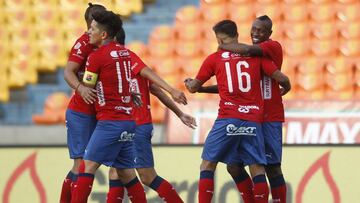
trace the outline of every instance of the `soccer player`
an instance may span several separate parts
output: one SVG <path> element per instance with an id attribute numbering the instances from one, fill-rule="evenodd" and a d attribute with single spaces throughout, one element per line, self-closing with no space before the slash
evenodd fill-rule
<path id="1" fill-rule="evenodd" d="M 89 35 L 86 31 L 74 44 L 70 52 L 68 62 L 64 71 L 64 78 L 67 82 L 75 91 L 75 92 L 70 101 L 66 114 L 67 138 L 67 143 L 70 155 L 70 158 L 74 160 L 73 166 L 66 177 L 63 183 L 60 199 L 60 203 L 69 203 L 71 199 L 71 191 L 76 181 L 78 174 L 80 164 L 84 155 L 85 148 L 96 125 L 95 111 L 94 106 L 90 101 L 86 101 L 82 99 L 81 95 L 91 95 L 95 96 L 96 92 L 94 90 L 83 85 L 81 83 L 85 68 L 85 63 L 89 54 L 94 51 L 96 47 L 93 45 L 89 44 Z M 92 13 L 101 10 L 106 10 L 102 5 L 88 3 L 89 5 L 85 12 L 85 20 L 87 24 L 88 30 L 92 21 Z"/>
<path id="2" fill-rule="evenodd" d="M 131 78 L 131 59 L 129 51 L 124 47 L 118 44 L 113 40 L 117 32 L 121 30 L 122 21 L 117 15 L 110 11 L 93 12 L 93 19 L 90 30 L 90 44 L 101 47 L 89 55 L 86 65 L 86 70 L 83 79 L 84 84 L 92 88 L 96 85 L 97 97 L 95 108 L 98 121 L 95 129 L 86 148 L 84 158 L 84 173 L 80 173 L 78 179 L 72 200 L 73 203 L 81 203 L 86 202 L 92 187 L 96 170 L 102 164 L 116 168 L 121 181 L 125 185 L 129 197 L 132 202 L 141 203 L 146 202 L 144 189 L 136 176 L 133 164 L 134 157 L 134 148 L 133 141 L 135 129 L 135 124 L 132 114 L 132 103 L 129 82 Z"/>
<path id="3" fill-rule="evenodd" d="M 196 127 L 195 119 L 192 117 L 182 112 L 176 105 L 163 91 L 159 86 L 164 87 L 165 90 L 168 85 L 163 81 L 134 53 L 129 50 L 132 62 L 132 73 L 134 77 L 131 82 L 133 91 L 141 95 L 142 106 L 133 108 L 133 114 L 136 124 L 134 143 L 135 143 L 136 153 L 135 166 L 140 177 L 142 183 L 148 186 L 157 192 L 162 199 L 166 202 L 172 203 L 183 202 L 170 183 L 166 180 L 158 176 L 154 168 L 154 163 L 151 142 L 153 128 L 150 107 L 150 97 L 149 92 L 156 96 L 170 109 L 179 117 L 184 124 L 192 128 Z M 107 202 L 121 202 L 124 195 L 119 184 L 112 184 L 107 195 Z M 125 39 L 125 33 L 123 29 L 117 34 L 116 39 L 119 44 L 124 45 Z M 117 179 L 117 174 L 115 169 L 111 168 L 109 175 L 113 181 Z"/>
<path id="4" fill-rule="evenodd" d="M 268 163 L 265 167 L 267 176 L 270 184 L 273 202 L 286 203 L 286 185 L 281 168 L 282 148 L 282 124 L 284 121 L 284 109 L 281 95 L 281 91 L 277 82 L 264 74 L 263 79 L 264 116 L 264 121 L 262 125 L 264 134 L 266 158 Z M 282 48 L 279 42 L 270 39 L 272 32 L 272 21 L 267 15 L 256 18 L 252 25 L 251 32 L 251 38 L 254 45 L 248 45 L 240 43 L 226 44 L 222 44 L 218 46 L 222 49 L 232 51 L 242 55 L 253 56 L 262 56 L 271 59 L 279 70 L 281 69 L 283 58 Z M 238 189 L 242 192 L 245 201 L 247 196 L 251 196 L 252 183 L 246 171 L 242 168 L 235 166 L 228 166 L 228 170 L 237 184 Z M 205 87 L 199 90 L 207 92 L 207 87 Z M 217 87 L 211 87 L 216 90 L 211 92 L 217 92 Z"/>
<path id="5" fill-rule="evenodd" d="M 266 58 L 250 57 L 243 57 L 238 54 L 226 51 L 220 50 L 208 56 L 202 65 L 195 79 L 189 79 L 185 80 L 185 84 L 188 90 L 192 93 L 197 92 L 206 81 L 211 77 L 215 75 L 217 80 L 220 97 L 219 112 L 217 119 L 205 142 L 202 157 L 202 162 L 200 167 L 199 198 L 199 203 L 211 202 L 214 189 L 214 172 L 218 162 L 222 162 L 228 165 L 249 165 L 250 172 L 252 177 L 253 187 L 253 200 L 257 203 L 267 203 L 269 194 L 268 187 L 266 182 L 264 164 L 266 164 L 265 149 L 261 123 L 263 119 L 263 104 L 260 81 L 262 72 L 274 79 L 283 87 L 283 94 L 289 91 L 291 86 L 288 78 L 277 69 L 273 62 Z M 218 23 L 213 27 L 217 40 L 219 44 L 237 43 L 238 34 L 236 25 L 233 21 L 225 20 Z"/>

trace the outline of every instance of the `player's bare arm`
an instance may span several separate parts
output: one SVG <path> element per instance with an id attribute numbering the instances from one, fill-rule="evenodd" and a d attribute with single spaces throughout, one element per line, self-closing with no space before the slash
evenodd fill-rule
<path id="1" fill-rule="evenodd" d="M 95 90 L 92 88 L 87 87 L 83 85 L 81 81 L 79 81 L 79 80 L 76 73 L 77 73 L 80 67 L 80 65 L 79 64 L 75 62 L 69 61 L 66 66 L 64 72 L 64 77 L 65 81 L 69 84 L 69 86 L 79 93 L 84 99 L 84 100 L 87 104 L 94 103 L 90 101 L 96 101 L 96 90 Z M 85 98 L 90 98 L 90 100 L 85 100 Z"/>
<path id="2" fill-rule="evenodd" d="M 201 87 L 203 83 L 199 80 L 190 78 L 186 78 L 188 79 L 185 79 L 184 84 L 185 82 L 185 87 L 187 88 L 190 93 L 194 93 L 198 92 L 198 91 Z"/>
<path id="3" fill-rule="evenodd" d="M 189 127 L 194 129 L 197 125 L 196 124 L 195 118 L 194 118 L 191 116 L 186 114 L 178 108 L 174 102 L 166 95 L 160 87 L 155 84 L 151 84 L 150 87 L 150 92 L 158 98 L 162 103 L 176 114 L 180 119 L 183 123 Z"/>
<path id="4" fill-rule="evenodd" d="M 282 88 L 281 89 L 281 95 L 285 95 L 286 93 L 290 91 L 291 87 L 291 84 L 289 78 L 279 70 L 277 70 L 271 75 L 271 79 L 272 78 L 278 82 Z"/>
<path id="5" fill-rule="evenodd" d="M 144 67 L 140 72 L 140 75 L 145 78 L 151 81 L 156 84 L 163 89 L 169 93 L 175 102 L 186 105 L 187 104 L 187 100 L 184 93 L 176 89 L 171 86 L 157 75 L 153 70 L 148 67 Z"/>
<path id="6" fill-rule="evenodd" d="M 225 44 L 225 43 L 219 45 L 219 49 L 227 50 L 229 51 L 238 53 L 242 55 L 249 56 L 262 56 L 263 54 L 262 50 L 260 46 L 255 44 L 256 45 L 249 45 L 242 43 L 233 43 Z"/>
<path id="7" fill-rule="evenodd" d="M 217 94 L 219 93 L 218 86 L 219 85 L 212 85 L 210 86 L 201 86 L 198 91 L 200 93 L 208 93 Z"/>
<path id="8" fill-rule="evenodd" d="M 83 79 L 83 83 L 80 83 L 79 88 L 78 88 L 81 95 L 84 100 L 87 104 L 91 104 L 95 102 L 96 100 L 96 90 L 94 89 L 97 81 L 97 77 L 98 77 L 96 73 L 93 73 L 89 71 L 85 71 L 85 73 Z"/>

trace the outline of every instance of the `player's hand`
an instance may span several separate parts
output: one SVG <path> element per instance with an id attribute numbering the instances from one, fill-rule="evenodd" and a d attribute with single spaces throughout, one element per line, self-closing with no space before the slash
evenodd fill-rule
<path id="1" fill-rule="evenodd" d="M 84 101 L 88 104 L 93 104 L 96 100 L 96 95 L 97 91 L 94 89 L 89 87 L 83 86 L 85 85 L 80 84 L 77 90 L 80 94 Z"/>
<path id="2" fill-rule="evenodd" d="M 186 98 L 184 93 L 178 90 L 174 89 L 173 89 L 170 94 L 171 94 L 172 99 L 176 102 L 180 104 L 186 105 L 187 103 L 187 98 Z"/>
<path id="3" fill-rule="evenodd" d="M 195 129 L 196 125 L 197 126 L 195 118 L 191 116 L 184 113 L 181 113 L 183 114 L 179 117 L 182 122 L 187 126 L 193 129 Z"/>
<path id="4" fill-rule="evenodd" d="M 290 90 L 291 89 L 286 89 L 282 87 L 280 87 L 280 92 L 281 96 L 283 96 L 287 94 Z"/>
<path id="5" fill-rule="evenodd" d="M 185 86 L 190 93 L 192 93 L 191 88 L 191 82 L 195 79 L 190 78 L 186 78 L 184 81 Z"/>
<path id="6" fill-rule="evenodd" d="M 135 106 L 140 107 L 143 105 L 141 98 L 141 93 L 133 92 L 131 92 L 131 97 L 133 102 Z"/>

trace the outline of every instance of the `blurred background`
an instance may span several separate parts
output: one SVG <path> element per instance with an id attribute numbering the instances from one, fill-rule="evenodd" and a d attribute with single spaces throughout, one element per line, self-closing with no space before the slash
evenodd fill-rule
<path id="1" fill-rule="evenodd" d="M 63 177 L 70 166 L 66 146 L 65 110 L 73 92 L 62 78 L 69 51 L 75 41 L 86 29 L 84 14 L 88 2 L 99 3 L 123 16 L 127 47 L 136 53 L 161 76 L 171 84 L 185 91 L 182 81 L 188 77 L 194 77 L 206 56 L 217 50 L 217 43 L 211 27 L 217 22 L 224 19 L 231 19 L 237 22 L 240 42 L 251 43 L 250 30 L 252 22 L 257 16 L 268 15 L 273 21 L 272 39 L 279 41 L 283 46 L 284 58 L 282 71 L 290 77 L 293 89 L 283 98 L 286 109 L 286 121 L 283 132 L 284 152 L 284 175 L 288 174 L 289 202 L 356 202 L 360 197 L 360 193 L 346 188 L 348 184 L 357 184 L 353 180 L 360 180 L 360 176 L 344 174 L 343 166 L 359 167 L 360 119 L 360 0 L 104 0 L 100 1 L 68 0 L 0 0 L 0 164 L 3 171 L 0 176 L 0 188 L 4 202 L 30 202 L 20 199 L 14 191 L 23 188 L 36 188 L 27 192 L 34 195 L 34 202 L 56 202 Z M 194 192 L 197 178 L 202 144 L 217 115 L 218 100 L 216 95 L 187 94 L 189 105 L 180 107 L 186 112 L 195 116 L 198 123 L 197 130 L 191 130 L 182 125 L 174 114 L 170 112 L 153 97 L 152 108 L 155 130 L 153 141 L 157 145 L 154 150 L 159 156 L 156 160 L 169 177 L 173 177 L 178 189 L 183 188 L 182 198 L 195 203 Z M 241 200 L 225 171 L 218 176 L 226 180 L 217 192 L 215 202 L 235 202 Z M 195 169 L 183 175 L 168 172 L 178 170 L 176 160 L 164 157 L 163 151 L 188 151 L 188 153 L 169 153 Z M 26 169 L 37 171 L 45 186 L 27 185 L 34 179 L 33 172 L 15 183 Z M 107 188 L 100 185 L 100 195 L 93 194 L 91 202 L 104 202 L 102 194 Z M 192 177 L 191 181 L 181 179 L 183 176 Z M 50 185 L 50 177 L 57 177 Z M 57 160 L 52 165 L 48 164 L 52 159 Z M 318 194 L 318 190 L 325 191 L 323 195 Z M 208 84 L 217 83 L 212 79 Z M 52 171 L 56 165 L 58 172 Z M 45 167 L 50 169 L 40 173 Z M 160 201 L 154 198 L 153 202 Z"/>

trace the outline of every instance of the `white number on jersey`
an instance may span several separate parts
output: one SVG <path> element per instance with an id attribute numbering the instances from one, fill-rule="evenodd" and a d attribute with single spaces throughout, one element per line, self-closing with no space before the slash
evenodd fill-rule
<path id="1" fill-rule="evenodd" d="M 120 95 L 123 91 L 123 87 L 121 73 L 120 64 L 117 60 L 116 65 L 116 69 L 118 80 L 118 88 Z M 129 61 L 125 61 L 123 62 L 125 73 L 126 81 L 129 83 L 131 79 L 131 62 Z"/>
<path id="2" fill-rule="evenodd" d="M 249 92 L 251 88 L 251 81 L 250 74 L 242 71 L 242 68 L 247 69 L 249 68 L 249 64 L 245 61 L 239 61 L 236 65 L 237 78 L 239 86 L 239 90 L 242 92 Z M 229 62 L 225 62 L 225 67 L 228 85 L 228 89 L 230 93 L 233 93 L 233 87 L 231 71 Z M 242 78 L 245 77 L 245 83 L 244 85 Z"/>

